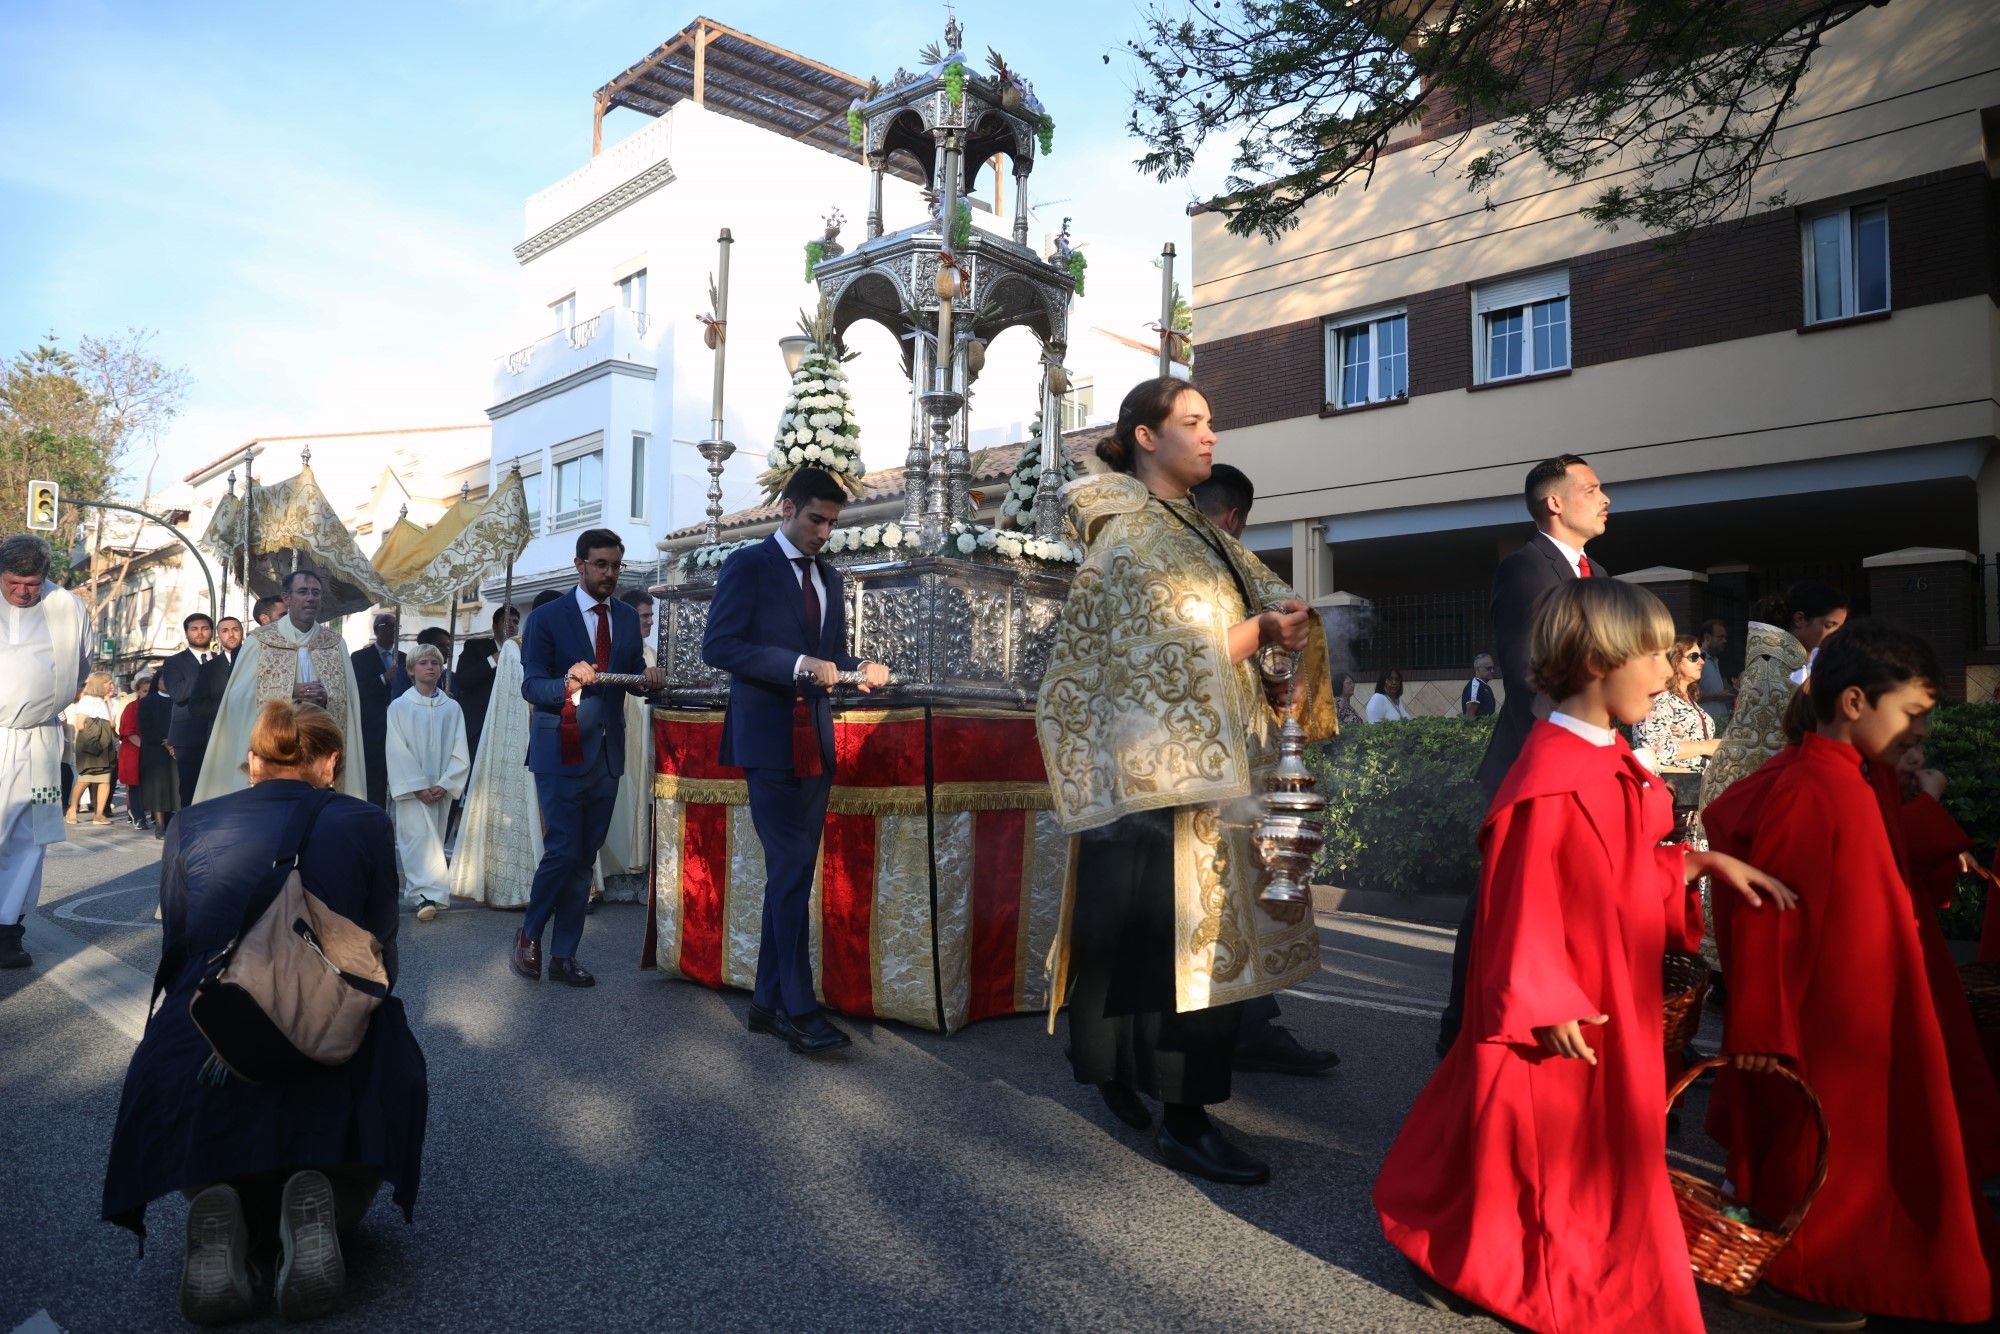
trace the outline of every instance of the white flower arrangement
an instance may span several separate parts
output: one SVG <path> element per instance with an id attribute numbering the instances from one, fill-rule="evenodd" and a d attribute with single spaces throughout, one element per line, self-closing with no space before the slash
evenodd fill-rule
<path id="1" fill-rule="evenodd" d="M 864 471 L 860 456 L 860 425 L 847 398 L 845 374 L 835 357 L 816 349 L 807 353 L 792 379 L 791 396 L 781 414 L 772 450 L 768 456 L 769 470 L 762 481 L 772 495 L 792 470 L 811 465 L 847 479 L 859 479 Z"/>
<path id="2" fill-rule="evenodd" d="M 754 538 L 701 546 L 685 553 L 678 559 L 677 566 L 684 574 L 710 569 L 718 569 L 732 552 L 762 540 Z"/>
<path id="3" fill-rule="evenodd" d="M 1042 465 L 1042 439 L 1041 420 L 1038 416 L 1031 425 L 1029 439 L 1008 481 L 1000 509 L 1001 517 L 1010 521 L 1015 529 L 1026 531 L 1033 529 Z M 1062 471 L 1058 486 L 1074 479 L 1077 473 L 1074 461 L 1066 448 L 1058 448 Z"/>
<path id="4" fill-rule="evenodd" d="M 1084 553 L 1082 546 L 1065 541 L 1044 539 L 1020 531 L 960 522 L 953 524 L 947 539 L 947 549 L 955 548 L 960 554 L 971 555 L 980 550 L 989 551 L 1011 560 L 1025 560 L 1056 564 L 1077 564 L 1082 560 Z"/>

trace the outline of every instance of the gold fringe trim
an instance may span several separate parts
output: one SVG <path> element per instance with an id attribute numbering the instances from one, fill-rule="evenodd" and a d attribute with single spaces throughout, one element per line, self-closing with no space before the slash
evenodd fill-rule
<path id="1" fill-rule="evenodd" d="M 1047 783 L 1007 782 L 1003 783 L 947 785 L 936 789 L 932 809 L 939 815 L 992 810 L 1047 810 L 1054 804 Z M 925 814 L 925 790 L 920 786 L 872 787 L 836 785 L 830 793 L 828 811 L 835 814 L 877 816 Z M 653 796 L 693 804 L 740 806 L 748 803 L 747 781 L 738 779 L 697 779 L 668 774 L 655 774 Z"/>
<path id="2" fill-rule="evenodd" d="M 940 814 L 985 811 L 1014 810 L 1037 811 L 1053 809 L 1052 794 L 1048 783 L 1015 781 L 980 784 L 955 784 L 939 786 L 935 791 L 934 810 Z"/>
<path id="3" fill-rule="evenodd" d="M 656 798 L 682 801 L 689 804 L 745 805 L 748 801 L 747 782 L 741 779 L 698 779 L 669 774 L 655 774 L 653 793 Z"/>

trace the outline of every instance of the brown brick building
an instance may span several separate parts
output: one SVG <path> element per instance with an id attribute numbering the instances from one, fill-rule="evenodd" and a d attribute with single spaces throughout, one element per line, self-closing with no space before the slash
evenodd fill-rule
<path id="1" fill-rule="evenodd" d="M 1760 594 L 1808 573 L 1848 587 L 1859 609 L 1900 616 L 1931 635 L 1954 668 L 1954 689 L 1985 699 L 2000 679 L 1995 563 L 2000 535 L 2000 7 L 1974 0 L 1896 0 L 1836 28 L 1803 84 L 1754 193 L 1787 200 L 1663 250 L 1639 234 L 1602 232 L 1577 213 L 1598 188 L 1511 167 L 1488 207 L 1435 159 L 1445 141 L 1419 128 L 1381 162 L 1370 185 L 1314 202 L 1298 228 L 1275 243 L 1229 236 L 1216 214 L 1196 216 L 1194 309 L 1201 338 L 1197 380 L 1212 394 L 1224 458 L 1246 468 L 1260 489 L 1251 541 L 1308 593 L 1361 611 L 1357 664 L 1455 680 L 1488 638 L 1484 600 L 1494 564 L 1528 534 L 1520 481 L 1535 460 L 1563 451 L 1589 456 L 1613 497 L 1612 527 L 1592 552 L 1607 567 L 1651 582 L 1689 622 L 1717 614 L 1739 623 Z"/>

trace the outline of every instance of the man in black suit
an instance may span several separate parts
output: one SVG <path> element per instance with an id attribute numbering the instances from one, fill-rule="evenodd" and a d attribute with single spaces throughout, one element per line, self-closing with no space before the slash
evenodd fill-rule
<path id="1" fill-rule="evenodd" d="M 192 804 L 195 785 L 200 772 L 219 697 L 202 710 L 195 694 L 200 674 L 216 651 L 212 648 L 215 626 L 208 614 L 196 613 L 183 618 L 185 648 L 167 659 L 156 673 L 155 688 L 173 702 L 168 740 L 175 757 L 182 806 Z"/>
<path id="2" fill-rule="evenodd" d="M 1581 456 L 1565 455 L 1539 462 L 1527 475 L 1524 498 L 1538 532 L 1499 564 L 1494 577 L 1491 606 L 1498 660 L 1506 695 L 1478 775 L 1489 802 L 1519 754 L 1537 717 L 1546 717 L 1550 706 L 1529 681 L 1529 637 L 1535 608 L 1543 593 L 1573 578 L 1609 577 L 1586 553 L 1586 544 L 1605 533 L 1610 501 L 1593 469 Z M 1478 904 L 1477 892 L 1469 895 L 1454 949 L 1450 998 L 1441 1018 L 1437 1050 L 1441 1058 L 1450 1048 L 1462 1024 L 1466 970 Z"/>
<path id="3" fill-rule="evenodd" d="M 495 611 L 492 621 L 492 635 L 469 639 L 461 654 L 456 672 L 459 689 L 458 697 L 464 717 L 469 753 L 476 759 L 480 736 L 489 706 L 501 640 L 519 638 L 520 616 L 517 607 L 507 606 Z"/>
<path id="4" fill-rule="evenodd" d="M 407 689 L 407 676 L 403 677 L 404 653 L 397 648 L 398 620 L 394 613 L 379 613 L 373 620 L 374 641 L 350 654 L 358 693 L 358 706 L 363 739 L 367 800 L 387 810 L 386 733 L 387 710 L 401 683 Z"/>

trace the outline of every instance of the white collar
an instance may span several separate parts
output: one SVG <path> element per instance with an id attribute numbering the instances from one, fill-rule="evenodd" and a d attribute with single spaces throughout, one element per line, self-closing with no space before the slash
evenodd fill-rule
<path id="1" fill-rule="evenodd" d="M 799 550 L 780 530 L 773 530 L 773 536 L 788 562 L 795 562 L 804 557 L 804 553 Z"/>
<path id="2" fill-rule="evenodd" d="M 1580 564 L 1585 554 L 1581 548 L 1573 548 L 1550 534 L 1543 532 L 1544 537 L 1558 548 L 1570 565 L 1573 571 L 1580 573 Z"/>
<path id="3" fill-rule="evenodd" d="M 1615 731 L 1588 723 L 1556 710 L 1549 715 L 1549 722 L 1570 732 L 1597 747 L 1612 747 L 1615 743 L 1618 735 Z"/>
<path id="4" fill-rule="evenodd" d="M 579 607 L 583 612 L 587 613 L 600 606 L 606 607 L 608 616 L 609 600 L 601 603 L 591 597 L 580 584 L 575 589 L 574 596 Z M 595 622 L 586 618 L 585 625 L 594 632 Z"/>

